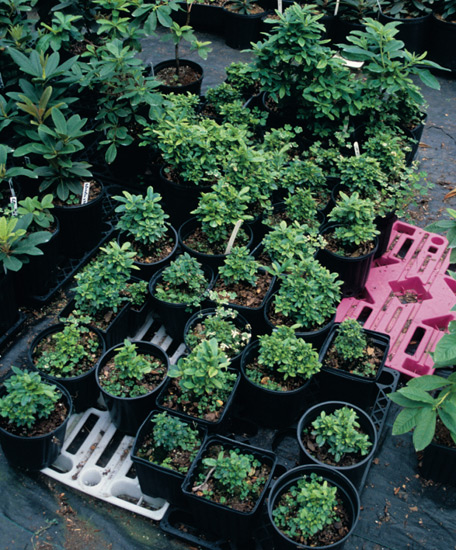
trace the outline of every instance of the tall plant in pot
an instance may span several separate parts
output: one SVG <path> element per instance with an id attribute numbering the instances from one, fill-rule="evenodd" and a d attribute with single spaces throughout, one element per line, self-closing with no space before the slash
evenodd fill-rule
<path id="1" fill-rule="evenodd" d="M 232 404 L 238 383 L 238 374 L 228 369 L 230 362 L 227 355 L 220 349 L 216 338 L 200 342 L 187 356 L 180 358 L 175 366 L 170 367 L 169 376 L 172 380 L 162 391 L 157 402 L 158 408 L 162 410 L 168 409 L 176 412 L 178 416 L 195 420 L 198 424 L 211 429 L 219 429 L 228 418 L 229 409 Z"/>
<path id="2" fill-rule="evenodd" d="M 72 398 L 75 412 L 80 412 L 94 405 L 99 395 L 99 391 L 95 381 L 95 368 L 100 358 L 105 351 L 105 344 L 102 334 L 96 329 L 85 324 L 90 318 L 78 317 L 71 317 L 58 324 L 50 326 L 36 336 L 28 352 L 28 360 L 31 367 L 37 369 L 43 377 L 53 382 L 60 382 L 68 391 Z"/>
<path id="3" fill-rule="evenodd" d="M 155 405 L 155 400 L 165 381 L 168 369 L 168 359 L 166 354 L 157 346 L 148 342 L 130 341 L 126 339 L 122 345 L 113 347 L 106 352 L 99 362 L 96 372 L 96 379 L 113 422 L 118 430 L 129 434 L 134 435 L 150 411 Z"/>
<path id="4" fill-rule="evenodd" d="M 120 215 L 116 227 L 123 232 L 119 238 L 124 241 L 131 239 L 133 248 L 136 252 L 135 263 L 140 269 L 139 275 L 148 280 L 154 273 L 172 260 L 177 250 L 177 239 L 176 230 L 165 221 L 170 217 L 164 211 L 160 203 L 161 199 L 160 195 L 154 191 L 150 185 L 144 195 L 139 194 L 135 195 L 123 190 L 123 196 L 117 195 L 112 198 L 121 204 L 114 209 Z"/>
<path id="5" fill-rule="evenodd" d="M 251 417 L 261 425 L 281 427 L 291 424 L 306 406 L 309 395 L 310 379 L 320 371 L 321 365 L 316 351 L 301 338 L 297 337 L 293 328 L 281 325 L 270 335 L 260 335 L 257 341 L 252 342 L 244 351 L 241 362 L 242 381 L 240 391 L 243 396 L 246 409 Z"/>
<path id="6" fill-rule="evenodd" d="M 393 435 L 399 435 L 412 431 L 415 450 L 422 453 L 420 463 L 420 470 L 424 477 L 445 483 L 455 484 L 456 444 L 455 408 L 456 404 L 456 374 L 452 373 L 447 379 L 436 375 L 427 375 L 410 379 L 406 386 L 387 396 L 402 408 L 395 420 L 393 426 Z"/>
<path id="7" fill-rule="evenodd" d="M 368 199 L 361 199 L 358 193 L 354 191 L 350 196 L 340 191 L 339 200 L 334 208 L 328 215 L 329 224 L 321 230 L 327 242 L 326 247 L 318 252 L 317 257 L 322 264 L 338 273 L 343 283 L 341 290 L 344 295 L 356 295 L 364 289 L 378 244 L 378 232 L 374 222 L 375 218 L 374 203 Z"/>
<path id="8" fill-rule="evenodd" d="M 16 367 L 12 366 L 12 374 L 4 383 L 0 391 L 0 441 L 4 454 L 10 463 L 21 468 L 36 471 L 51 465 L 56 459 L 62 447 L 68 420 L 72 411 L 71 399 L 67 391 L 59 385 L 53 385 L 43 380 L 37 372 L 22 371 Z"/>

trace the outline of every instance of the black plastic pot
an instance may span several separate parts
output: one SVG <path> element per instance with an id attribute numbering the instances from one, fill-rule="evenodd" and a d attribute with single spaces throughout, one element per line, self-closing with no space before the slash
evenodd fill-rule
<path id="1" fill-rule="evenodd" d="M 15 276 L 15 286 L 16 296 L 19 303 L 27 303 L 28 299 L 33 296 L 43 296 L 53 287 L 56 281 L 57 277 L 58 252 L 60 243 L 60 232 L 58 220 L 55 219 L 57 227 L 48 241 L 38 246 L 43 251 L 43 255 L 29 257 L 29 262 L 23 266 Z"/>
<path id="2" fill-rule="evenodd" d="M 149 281 L 149 280 L 156 272 L 165 267 L 173 260 L 177 253 L 178 247 L 178 239 L 176 230 L 172 226 L 168 224 L 168 228 L 167 235 L 173 240 L 174 244 L 172 251 L 168 256 L 156 262 L 150 263 L 135 261 L 134 264 L 140 270 L 135 270 L 135 276 L 141 279 Z M 118 237 L 118 243 L 121 244 L 127 241 L 131 241 L 134 240 L 125 233 L 121 233 Z"/>
<path id="3" fill-rule="evenodd" d="M 96 369 L 96 382 L 101 392 L 113 423 L 119 431 L 134 436 L 146 417 L 155 407 L 156 398 L 167 380 L 166 374 L 160 384 L 156 386 L 154 390 L 147 394 L 135 397 L 127 398 L 115 396 L 107 392 L 103 387 L 100 382 L 99 376 L 105 365 L 115 356 L 119 346 L 114 346 L 107 351 L 102 357 L 99 362 Z M 137 341 L 132 341 L 137 347 L 137 352 L 145 355 L 149 355 L 162 361 L 168 370 L 169 360 L 165 352 L 157 346 L 149 342 Z"/>
<path id="4" fill-rule="evenodd" d="M 176 340 L 182 341 L 183 334 L 185 326 L 188 320 L 197 308 L 184 303 L 174 303 L 168 302 L 158 299 L 155 295 L 155 288 L 162 278 L 163 268 L 152 277 L 149 284 L 149 290 L 152 300 L 152 305 L 155 311 L 159 316 L 166 329 L 167 334 Z M 207 287 L 202 293 L 211 288 L 213 283 L 213 270 L 208 266 L 203 266 L 207 282 Z"/>
<path id="5" fill-rule="evenodd" d="M 240 14 L 229 10 L 226 6 L 230 4 L 229 0 L 223 5 L 224 19 L 224 31 L 225 43 L 230 47 L 236 49 L 241 49 L 250 48 L 252 42 L 257 42 L 260 38 L 261 23 L 264 12 L 253 14 Z"/>
<path id="6" fill-rule="evenodd" d="M 338 273 L 339 279 L 343 282 L 341 290 L 344 297 L 357 296 L 362 292 L 366 284 L 375 254 L 376 254 L 378 246 L 378 239 L 376 236 L 374 247 L 369 253 L 358 257 L 346 257 L 332 252 L 326 249 L 320 249 L 317 254 L 317 259 L 321 264 L 332 272 Z M 324 235 L 332 231 L 336 226 L 333 224 L 329 224 L 321 229 L 321 234 Z"/>
<path id="7" fill-rule="evenodd" d="M 305 412 L 299 421 L 297 428 L 297 438 L 300 449 L 300 460 L 301 464 L 312 464 L 325 465 L 343 474 L 359 489 L 365 473 L 376 451 L 378 439 L 376 428 L 371 419 L 365 411 L 355 406 L 351 402 L 341 401 L 329 401 L 315 405 Z M 356 464 L 349 466 L 338 466 L 326 465 L 315 458 L 303 443 L 301 435 L 310 425 L 323 411 L 327 414 L 331 414 L 345 406 L 348 406 L 356 412 L 361 431 L 367 434 L 372 445 L 369 453 Z"/>
<path id="8" fill-rule="evenodd" d="M 440 65 L 453 71 L 456 71 L 456 57 L 454 53 L 456 50 L 456 23 L 443 20 L 432 13 L 430 21 L 429 43 L 428 44 L 429 54 L 428 58 L 429 58 Z"/>
<path id="9" fill-rule="evenodd" d="M 296 124 L 296 120 L 297 112 L 296 114 L 297 106 L 293 102 L 289 101 L 289 102 L 285 108 L 282 104 L 279 110 L 272 110 L 268 105 L 268 100 L 269 96 L 267 92 L 264 92 L 261 96 L 261 105 L 263 109 L 268 113 L 267 126 L 271 128 L 280 128 L 287 124 Z"/>
<path id="10" fill-rule="evenodd" d="M 28 350 L 27 356 L 30 367 L 38 371 L 42 377 L 53 383 L 60 383 L 69 393 L 73 402 L 74 412 L 78 413 L 84 411 L 89 407 L 94 406 L 99 396 L 99 389 L 95 380 L 95 371 L 97 363 L 96 361 L 90 370 L 78 376 L 72 377 L 55 377 L 36 368 L 34 358 L 36 348 L 42 340 L 54 334 L 63 330 L 65 326 L 63 322 L 50 326 L 39 333 L 34 339 Z M 106 350 L 105 342 L 102 333 L 94 327 L 89 329 L 97 334 L 101 347 L 101 354 L 104 354 Z"/>
<path id="11" fill-rule="evenodd" d="M 287 492 L 304 476 L 309 476 L 312 472 L 328 481 L 329 485 L 338 487 L 338 495 L 342 502 L 349 516 L 351 525 L 349 533 L 339 541 L 329 546 L 313 547 L 322 550 L 341 550 L 347 540 L 351 535 L 355 528 L 359 517 L 360 505 L 359 495 L 352 483 L 345 476 L 334 470 L 326 466 L 312 465 L 304 465 L 290 470 L 284 474 L 277 480 L 272 488 L 269 496 L 267 505 L 269 522 L 272 526 L 272 533 L 276 550 L 306 550 L 310 548 L 309 546 L 295 542 L 284 534 L 275 524 L 272 514 L 282 495 Z"/>
<path id="12" fill-rule="evenodd" d="M 317 330 L 311 331 L 305 331 L 301 328 L 296 331 L 296 335 L 304 339 L 308 343 L 309 343 L 318 351 L 321 347 L 334 323 L 335 319 L 335 314 L 329 322 Z M 264 310 L 264 318 L 268 328 L 268 332 L 271 332 L 276 326 L 272 322 L 269 316 L 269 312 L 273 304 L 276 293 L 273 293 L 269 298 L 266 303 Z"/>
<path id="13" fill-rule="evenodd" d="M 228 539 L 238 543 L 249 539 L 261 513 L 261 506 L 273 476 L 277 459 L 274 453 L 237 442 L 221 436 L 213 436 L 207 438 L 186 477 L 182 486 L 182 490 L 187 500 L 187 506 L 198 525 L 205 531 L 219 535 L 223 539 Z M 254 508 L 249 512 L 241 512 L 196 495 L 192 490 L 200 462 L 204 457 L 207 449 L 215 445 L 223 445 L 224 449 L 238 449 L 242 452 L 251 454 L 262 463 L 271 467 L 271 471 Z"/>
<path id="14" fill-rule="evenodd" d="M 342 18 L 339 16 L 335 16 L 330 29 L 330 34 L 329 38 L 333 44 L 343 43 L 347 43 L 346 37 L 347 37 L 349 33 L 355 30 L 360 31 L 365 31 L 366 27 L 362 24 L 358 22 Z"/>
<path id="15" fill-rule="evenodd" d="M 198 260 L 202 264 L 210 266 L 214 271 L 223 264 L 227 256 L 226 254 L 208 254 L 200 252 L 189 247 L 185 244 L 185 240 L 191 235 L 192 235 L 197 228 L 201 226 L 200 222 L 195 215 L 183 223 L 178 230 L 178 239 L 179 245 L 183 251 L 187 252 Z M 248 241 L 245 246 L 249 249 L 251 249 L 253 242 L 253 233 L 251 228 L 248 224 L 244 224 L 241 230 L 247 234 Z M 233 244 L 238 245 L 239 243 L 239 239 Z"/>
<path id="16" fill-rule="evenodd" d="M 188 339 L 188 333 L 192 330 L 193 326 L 199 322 L 204 322 L 205 318 L 215 315 L 215 308 L 208 308 L 200 311 L 191 316 L 187 322 L 184 331 L 183 339 L 185 344 L 188 349 L 193 349 L 189 346 Z M 234 325 L 240 329 L 244 331 L 248 323 L 248 322 L 239 312 L 236 317 L 232 320 Z M 239 366 L 242 354 L 242 350 L 241 352 L 232 358 L 230 362 L 230 368 L 238 368 Z M 234 309 L 233 307 L 227 306 L 226 309 Z M 246 346 L 250 343 L 251 339 L 250 339 Z"/>
<path id="17" fill-rule="evenodd" d="M 193 29 L 200 32 L 209 32 L 213 34 L 220 34 L 223 32 L 224 22 L 224 14 L 221 6 L 208 4 L 202 4 L 194 3 L 191 8 L 190 24 Z M 187 8 L 187 3 L 179 3 L 183 5 L 185 12 Z M 186 14 L 184 12 L 182 24 L 185 24 Z"/>
<path id="18" fill-rule="evenodd" d="M 179 228 L 191 215 L 191 212 L 197 207 L 201 193 L 211 192 L 211 187 L 192 185 L 191 183 L 183 184 L 177 183 L 167 178 L 165 172 L 165 168 L 161 167 L 159 174 L 159 189 L 162 196 L 165 209 L 169 214 L 172 225 Z"/>
<path id="19" fill-rule="evenodd" d="M 380 10 L 379 15 L 379 20 L 383 25 L 392 22 L 400 22 L 400 24 L 397 28 L 398 32 L 394 39 L 403 41 L 407 50 L 418 55 L 424 53 L 428 48 L 428 39 L 430 27 L 430 15 L 426 15 L 418 17 L 400 18 L 391 16 L 385 13 Z"/>
<path id="20" fill-rule="evenodd" d="M 377 216 L 375 220 L 376 226 L 380 233 L 378 236 L 378 246 L 377 251 L 374 255 L 374 260 L 380 257 L 387 251 L 394 223 L 396 222 L 398 218 L 395 212 L 391 212 L 383 216 Z"/>
<path id="21" fill-rule="evenodd" d="M 389 350 L 390 339 L 388 335 L 363 328 L 364 335 L 377 347 L 383 349 L 383 358 L 375 377 L 369 378 L 347 372 L 340 369 L 323 366 L 318 376 L 320 380 L 323 395 L 327 399 L 343 400 L 356 405 L 364 409 L 373 406 L 378 391 L 377 382 L 381 375 Z M 336 336 L 340 323 L 335 323 L 331 330 L 320 351 L 320 360 L 322 363 Z"/>
<path id="22" fill-rule="evenodd" d="M 104 187 L 95 199 L 87 203 L 69 206 L 55 206 L 54 211 L 60 223 L 60 250 L 66 257 L 75 258 L 81 257 L 84 253 L 95 247 L 101 239 L 103 214 L 102 210 L 104 194 Z"/>
<path id="23" fill-rule="evenodd" d="M 309 389 L 311 379 L 303 383 L 300 388 L 290 391 L 276 391 L 268 389 L 258 385 L 249 378 L 246 373 L 246 368 L 253 359 L 258 355 L 259 341 L 257 340 L 247 346 L 242 355 L 241 362 L 241 382 L 239 390 L 240 399 L 239 400 L 243 405 L 243 409 L 249 418 L 261 426 L 276 428 L 282 428 L 290 425 L 297 419 L 302 412 L 311 402 L 311 397 Z"/>
<path id="24" fill-rule="evenodd" d="M 143 327 L 148 317 L 152 311 L 152 302 L 150 294 L 147 294 L 146 298 L 144 302 L 141 306 L 136 306 L 132 304 L 131 305 L 128 312 L 128 321 L 127 325 L 128 329 L 128 337 L 135 337 L 139 330 L 139 329 Z M 132 278 L 132 282 L 138 282 L 140 279 Z"/>
<path id="25" fill-rule="evenodd" d="M 19 312 L 15 295 L 14 280 L 11 272 L 3 273 L 3 270 L 0 270 L 0 337 L 10 328 L 15 324 L 19 317 Z"/>
<path id="26" fill-rule="evenodd" d="M 456 486 L 456 448 L 445 446 L 431 441 L 431 444 L 423 450 L 419 468 L 420 475 L 427 479 L 446 484 Z"/>
<path id="27" fill-rule="evenodd" d="M 149 496 L 162 498 L 168 501 L 171 505 L 184 507 L 186 502 L 182 493 L 181 486 L 185 478 L 184 474 L 149 461 L 137 455 L 138 451 L 141 447 L 145 439 L 152 434 L 154 425 L 153 422 L 154 417 L 160 412 L 152 411 L 140 428 L 138 432 L 132 449 L 131 456 L 142 492 Z M 206 435 L 206 430 L 193 422 L 185 421 L 193 428 L 198 428 L 202 443 Z M 168 412 L 169 416 L 174 414 L 172 412 Z"/>
<path id="28" fill-rule="evenodd" d="M 120 310 L 106 329 L 98 329 L 103 336 L 107 349 L 123 341 L 129 335 L 129 328 L 128 324 L 129 320 L 129 314 L 130 304 L 126 303 Z M 71 300 L 62 310 L 59 315 L 59 318 L 66 318 L 71 314 L 75 307 L 75 301 Z"/>
<path id="29" fill-rule="evenodd" d="M 71 398 L 66 389 L 59 384 L 55 384 L 58 389 L 62 393 L 67 410 L 67 415 L 62 424 L 51 432 L 45 435 L 29 437 L 15 435 L 0 427 L 0 441 L 3 452 L 6 458 L 10 464 L 16 467 L 32 471 L 38 471 L 51 465 L 57 458 L 60 453 L 64 440 L 67 424 L 72 412 L 72 403 Z M 0 389 L 0 396 L 5 395 L 5 388 Z"/>
<path id="30" fill-rule="evenodd" d="M 197 72 L 200 76 L 198 79 L 188 84 L 182 85 L 171 85 L 161 84 L 157 89 L 164 94 L 174 93 L 177 94 L 185 94 L 189 92 L 196 95 L 200 95 L 201 91 L 201 86 L 204 75 L 203 69 L 201 65 L 193 61 L 186 59 L 180 59 L 180 67 L 189 67 Z M 166 60 L 153 66 L 153 74 L 156 75 L 160 70 L 171 67 L 175 67 L 175 59 Z"/>
<path id="31" fill-rule="evenodd" d="M 211 433 L 222 433 L 227 424 L 237 393 L 240 380 L 240 374 L 234 384 L 231 394 L 226 400 L 224 408 L 219 417 L 216 421 L 209 421 L 203 418 L 191 416 L 181 411 L 169 408 L 164 405 L 164 400 L 167 394 L 171 384 L 171 380 L 169 378 L 165 383 L 156 399 L 156 408 L 161 411 L 171 412 L 182 420 L 195 422 L 198 425 L 206 429 Z"/>

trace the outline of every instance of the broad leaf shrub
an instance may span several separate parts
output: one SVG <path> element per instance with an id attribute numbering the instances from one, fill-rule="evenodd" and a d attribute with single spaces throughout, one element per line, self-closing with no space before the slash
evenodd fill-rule
<path id="1" fill-rule="evenodd" d="M 0 399 L 0 415 L 8 420 L 9 423 L 19 427 L 24 426 L 30 429 L 38 420 L 49 417 L 61 395 L 56 386 L 47 383 L 43 381 L 37 372 L 22 371 L 18 368 L 12 365 L 11 369 L 13 373 L 4 383 L 6 391 L 6 395 Z"/>
<path id="2" fill-rule="evenodd" d="M 224 282 L 228 284 L 234 284 L 245 283 L 254 286 L 257 281 L 261 264 L 251 255 L 246 247 L 233 247 L 231 251 L 225 259 L 224 263 L 219 269 L 219 275 Z"/>
<path id="3" fill-rule="evenodd" d="M 337 330 L 337 334 L 334 340 L 334 346 L 341 357 L 346 360 L 350 360 L 359 359 L 363 357 L 367 345 L 367 341 L 361 325 L 356 319 L 348 318 L 342 321 Z"/>

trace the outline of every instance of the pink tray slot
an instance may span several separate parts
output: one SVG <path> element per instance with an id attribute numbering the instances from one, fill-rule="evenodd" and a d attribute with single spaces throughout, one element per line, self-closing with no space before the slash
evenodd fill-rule
<path id="1" fill-rule="evenodd" d="M 336 317 L 338 322 L 348 317 L 359 319 L 365 328 L 388 334 L 391 340 L 390 352 L 386 362 L 387 366 L 395 369 L 407 376 L 414 377 L 434 372 L 432 359 L 429 354 L 446 330 L 450 321 L 456 319 L 456 313 L 450 311 L 456 301 L 456 281 L 445 274 L 449 264 L 449 252 L 447 248 L 447 240 L 443 237 L 399 221 L 395 223 L 387 253 L 379 259 L 371 270 L 364 292 L 359 298 L 345 298 L 339 306 Z"/>

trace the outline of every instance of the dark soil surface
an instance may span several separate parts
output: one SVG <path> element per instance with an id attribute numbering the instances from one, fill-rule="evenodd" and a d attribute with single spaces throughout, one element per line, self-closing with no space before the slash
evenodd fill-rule
<path id="1" fill-rule="evenodd" d="M 149 247 L 135 241 L 132 242 L 133 249 L 136 254 L 134 260 L 139 263 L 152 264 L 160 261 L 168 257 L 173 251 L 175 244 L 174 239 L 168 234 L 162 238 L 155 242 L 153 246 Z"/>
<path id="2" fill-rule="evenodd" d="M 179 68 L 179 70 L 177 73 L 175 67 L 170 67 L 164 68 L 158 71 L 154 76 L 164 84 L 168 86 L 184 86 L 192 83 L 196 81 L 201 77 L 201 73 L 197 71 L 191 67 L 186 65 L 182 63 Z"/>
<path id="3" fill-rule="evenodd" d="M 338 240 L 334 238 L 332 234 L 325 234 L 324 236 L 327 242 L 326 249 L 336 254 L 346 257 L 360 257 L 366 255 L 374 249 L 375 245 L 373 242 L 371 242 L 364 244 L 348 249 L 342 246 Z"/>
<path id="4" fill-rule="evenodd" d="M 214 288 L 214 291 L 223 295 L 228 292 L 232 292 L 236 295 L 236 299 L 230 299 L 230 302 L 242 306 L 252 308 L 256 308 L 260 307 L 269 289 L 272 280 L 272 276 L 266 273 L 260 273 L 255 288 L 247 283 L 237 283 L 225 284 L 224 281 L 219 278 Z"/>
<path id="5" fill-rule="evenodd" d="M 136 454 L 137 456 L 151 462 L 160 464 L 167 458 L 171 459 L 168 468 L 178 472 L 183 473 L 187 472 L 196 454 L 197 448 L 200 448 L 201 442 L 198 443 L 196 447 L 191 450 L 185 450 L 178 448 L 167 451 L 160 446 L 155 445 L 152 435 L 148 435 L 144 439 L 140 449 L 139 448 Z"/>
<path id="6" fill-rule="evenodd" d="M 210 242 L 200 226 L 198 226 L 193 233 L 192 233 L 184 240 L 184 244 L 191 249 L 204 254 L 215 255 L 221 255 L 225 254 L 226 249 L 228 242 L 221 244 L 214 244 Z M 243 246 L 247 244 L 248 238 L 244 231 L 240 230 L 236 236 L 235 245 L 238 246 Z"/>
<path id="7" fill-rule="evenodd" d="M 434 438 L 434 442 L 452 448 L 456 448 L 456 444 L 452 438 L 450 433 L 448 429 L 439 418 L 437 418 L 435 435 Z"/>
<path id="8" fill-rule="evenodd" d="M 311 427 L 301 433 L 301 439 L 306 449 L 313 457 L 321 462 L 332 466 L 343 467 L 355 465 L 365 458 L 360 452 L 354 453 L 345 453 L 337 463 L 334 459 L 333 456 L 329 451 L 329 445 L 327 444 L 320 446 L 316 443 L 316 436 L 311 433 Z M 362 430 L 357 430 L 362 433 Z"/>
<path id="9" fill-rule="evenodd" d="M 88 202 L 90 202 L 97 198 L 102 191 L 102 187 L 99 183 L 94 180 L 87 180 L 90 181 L 90 184 Z M 56 198 L 54 200 L 54 205 L 57 206 L 68 206 L 68 204 L 64 201 L 59 200 L 61 199 Z M 82 194 L 82 189 L 85 182 L 81 181 L 81 192 Z"/>
<path id="10" fill-rule="evenodd" d="M 275 372 L 271 369 L 269 369 L 259 363 L 256 357 L 252 362 L 246 365 L 246 373 L 249 378 L 252 378 L 251 370 L 252 371 L 258 374 L 255 376 L 255 384 L 257 376 L 261 377 L 260 382 L 261 385 L 266 386 L 268 382 L 272 382 L 281 386 L 274 391 L 292 391 L 298 389 L 303 386 L 307 381 L 300 377 L 289 377 L 285 379 L 281 373 Z"/>
<path id="11" fill-rule="evenodd" d="M 365 352 L 362 358 L 358 360 L 344 360 L 337 352 L 334 346 L 330 346 L 323 362 L 323 366 L 338 369 L 350 373 L 358 370 L 361 366 L 367 362 L 377 371 L 382 361 L 384 354 L 384 348 L 377 346 L 372 342 L 368 342 Z"/>

